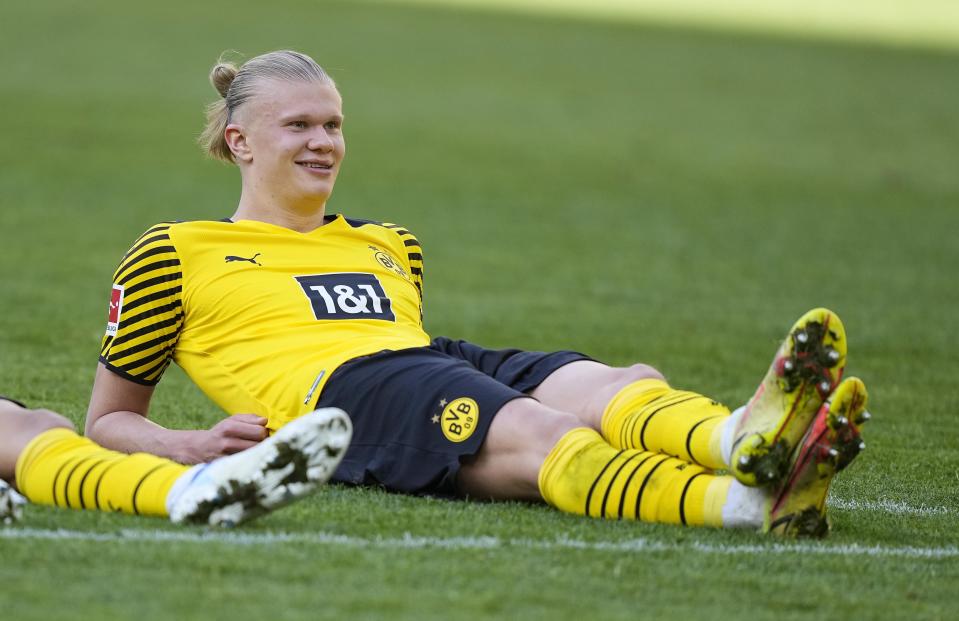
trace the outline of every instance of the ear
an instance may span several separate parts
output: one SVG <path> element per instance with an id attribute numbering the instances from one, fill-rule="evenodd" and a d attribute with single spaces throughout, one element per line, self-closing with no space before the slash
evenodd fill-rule
<path id="1" fill-rule="evenodd" d="M 253 154 L 242 127 L 238 124 L 228 124 L 224 133 L 224 138 L 234 157 L 237 162 L 252 162 Z"/>

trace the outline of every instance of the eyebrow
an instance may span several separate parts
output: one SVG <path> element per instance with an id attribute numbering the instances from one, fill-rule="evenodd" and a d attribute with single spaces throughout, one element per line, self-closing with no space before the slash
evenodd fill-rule
<path id="1" fill-rule="evenodd" d="M 316 118 L 314 117 L 325 118 L 331 120 L 335 120 L 341 123 L 344 121 L 344 116 L 340 114 L 326 115 L 315 115 L 304 112 L 302 113 L 294 113 L 281 116 L 278 120 L 282 123 L 304 118 Z"/>

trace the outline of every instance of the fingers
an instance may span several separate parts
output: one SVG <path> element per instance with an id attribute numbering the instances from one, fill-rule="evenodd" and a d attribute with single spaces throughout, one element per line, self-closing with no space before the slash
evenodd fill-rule
<path id="1" fill-rule="evenodd" d="M 202 460 L 207 461 L 249 449 L 268 437 L 269 432 L 266 427 L 267 419 L 253 414 L 236 414 L 220 421 L 204 434 L 204 448 L 202 452 Z"/>
<path id="2" fill-rule="evenodd" d="M 205 432 L 203 443 L 197 448 L 196 455 L 196 462 L 209 462 L 219 458 L 241 452 L 257 445 L 260 440 L 255 440 L 245 439 L 221 435 L 218 431 L 210 430 Z"/>
<path id="3" fill-rule="evenodd" d="M 266 427 L 267 419 L 251 414 L 238 414 L 230 417 L 219 422 L 211 430 L 218 436 L 224 439 L 233 439 L 250 441 L 254 443 L 261 441 L 267 437 L 268 431 Z"/>
<path id="4" fill-rule="evenodd" d="M 221 442 L 218 456 L 229 455 L 244 451 L 256 445 L 259 441 L 234 438 L 224 438 Z"/>
<path id="5" fill-rule="evenodd" d="M 227 420 L 233 420 L 257 425 L 264 426 L 267 424 L 267 419 L 258 415 L 245 413 L 246 414 L 238 414 L 230 416 Z"/>
<path id="6" fill-rule="evenodd" d="M 238 422 L 233 421 L 232 424 L 226 426 L 224 430 L 224 437 L 258 442 L 266 438 L 268 434 L 266 427 L 262 425 Z"/>

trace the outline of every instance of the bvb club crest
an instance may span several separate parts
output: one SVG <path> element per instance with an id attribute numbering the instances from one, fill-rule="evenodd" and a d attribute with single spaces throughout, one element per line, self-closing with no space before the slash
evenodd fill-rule
<path id="1" fill-rule="evenodd" d="M 476 429 L 479 418 L 479 408 L 477 402 L 470 398 L 463 397 L 452 400 L 448 403 L 441 402 L 441 406 L 445 406 L 442 413 L 438 418 L 444 436 L 450 441 L 456 443 L 462 442 L 470 438 Z"/>

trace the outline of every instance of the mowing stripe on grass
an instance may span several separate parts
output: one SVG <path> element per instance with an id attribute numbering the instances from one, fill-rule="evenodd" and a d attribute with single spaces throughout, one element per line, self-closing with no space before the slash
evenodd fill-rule
<path id="1" fill-rule="evenodd" d="M 57 529 L 7 528 L 0 530 L 0 539 L 21 540 L 60 540 L 129 543 L 133 542 L 164 543 L 175 542 L 205 544 L 210 543 L 246 546 L 290 543 L 339 546 L 355 548 L 386 549 L 432 549 L 466 550 L 481 549 L 581 550 L 619 552 L 698 552 L 706 554 L 739 555 L 774 554 L 815 554 L 829 556 L 857 556 L 937 559 L 959 557 L 959 548 L 953 546 L 926 548 L 907 546 L 863 546 L 856 544 L 833 546 L 823 543 L 781 543 L 730 545 L 712 544 L 692 541 L 671 543 L 640 539 L 617 541 L 590 541 L 562 538 L 552 540 L 506 539 L 495 537 L 417 537 L 409 534 L 393 538 L 377 537 L 367 538 L 326 533 L 276 533 L 198 532 L 190 530 L 138 530 L 126 529 L 115 532 L 88 532 Z"/>
<path id="2" fill-rule="evenodd" d="M 959 10 L 953 0 L 914 0 L 907 2 L 864 0 L 845 0 L 841 2 L 785 0 L 727 0 L 720 2 L 709 0 L 595 0 L 587 3 L 580 0 L 367 0 L 387 4 L 415 4 L 431 6 L 444 6 L 519 13 L 573 16 L 621 21 L 644 21 L 774 33 L 898 44 L 914 44 L 953 49 L 957 47 L 959 31 Z"/>

